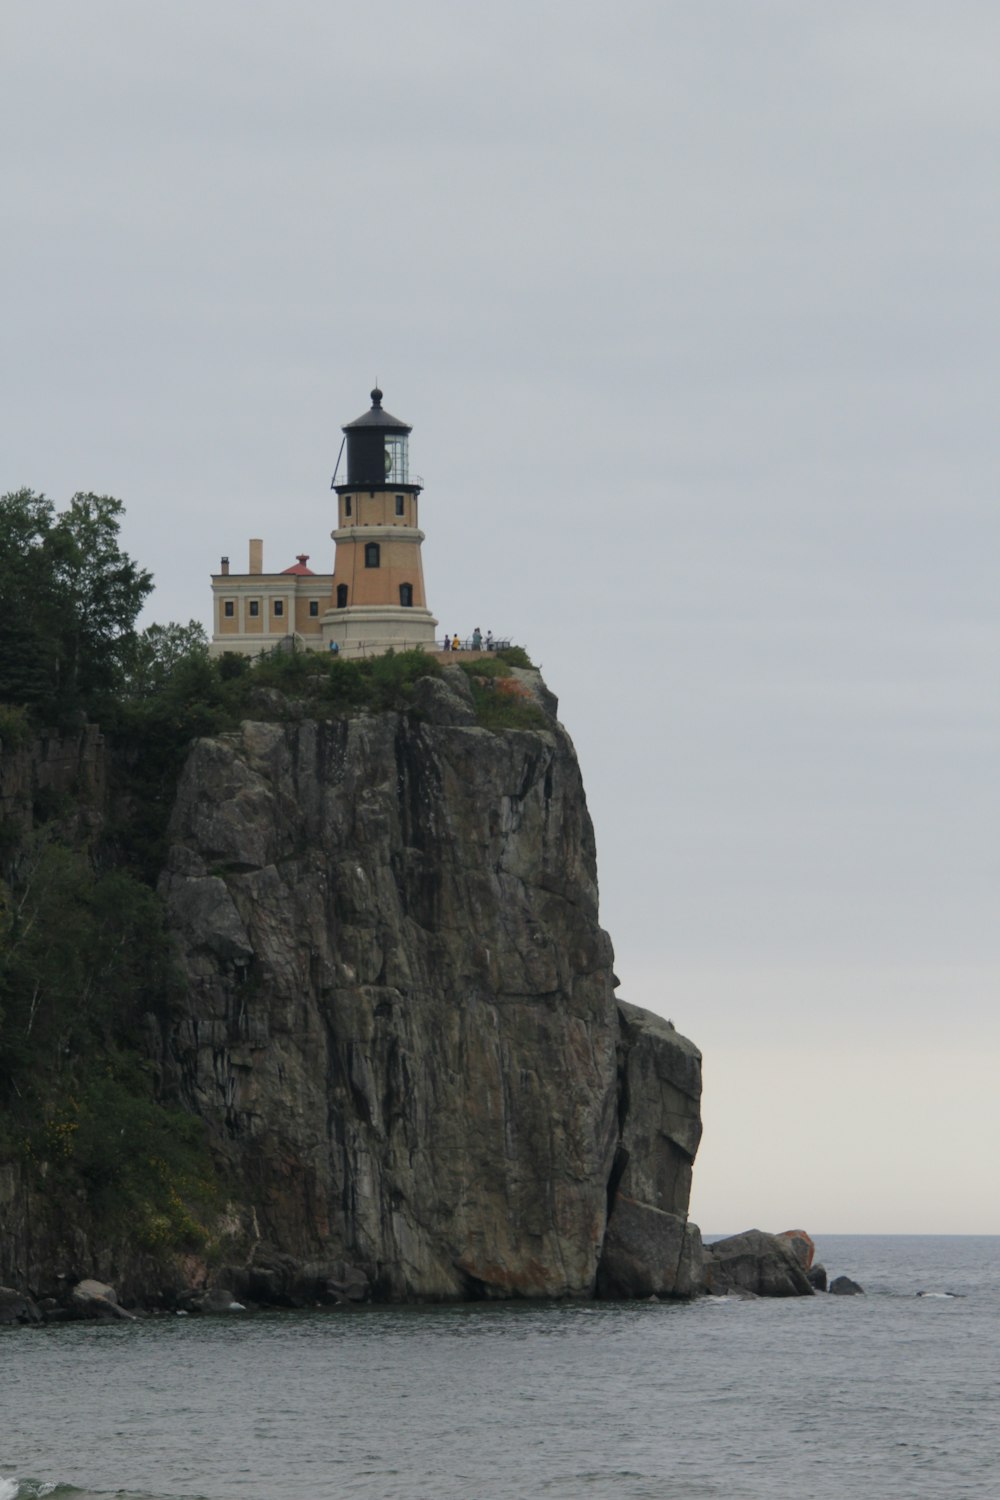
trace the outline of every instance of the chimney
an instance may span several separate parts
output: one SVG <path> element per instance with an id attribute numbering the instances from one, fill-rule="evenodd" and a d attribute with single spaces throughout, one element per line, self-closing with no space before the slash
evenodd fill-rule
<path id="1" fill-rule="evenodd" d="M 230 561 L 228 556 L 221 557 L 220 570 L 222 576 L 228 576 L 230 572 Z"/>
<path id="2" fill-rule="evenodd" d="M 249 544 L 249 573 L 259 575 L 263 573 L 263 539 L 251 538 Z"/>

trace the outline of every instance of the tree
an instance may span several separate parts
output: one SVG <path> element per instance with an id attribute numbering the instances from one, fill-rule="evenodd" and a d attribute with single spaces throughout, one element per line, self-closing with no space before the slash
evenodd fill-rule
<path id="1" fill-rule="evenodd" d="M 128 677 L 129 692 L 134 697 L 161 691 L 181 661 L 191 657 L 201 662 L 208 660 L 208 638 L 204 628 L 199 622 L 192 619 L 185 625 L 172 621 L 165 625 L 155 624 L 149 626 L 138 636 Z"/>
<path id="2" fill-rule="evenodd" d="M 0 700 L 27 705 L 39 716 L 93 708 L 97 700 L 121 688 L 136 649 L 135 619 L 153 585 L 151 574 L 137 565 L 118 545 L 123 504 L 112 497 L 78 492 L 64 512 L 57 514 L 49 500 L 26 489 L 0 497 L 0 593 L 5 605 L 0 617 Z"/>
<path id="3" fill-rule="evenodd" d="M 114 497 L 77 493 L 66 511 L 59 515 L 51 534 L 57 594 L 64 609 L 62 633 L 64 686 L 70 697 L 90 704 L 96 694 L 113 692 L 122 685 L 136 646 L 135 620 L 154 583 L 151 574 L 137 565 L 117 544 L 124 505 Z"/>
<path id="4" fill-rule="evenodd" d="M 36 707 L 46 705 L 52 697 L 53 682 L 58 676 L 58 611 L 55 582 L 48 545 L 55 519 L 54 507 L 46 498 L 24 489 L 0 497 L 0 643 L 0 701 Z"/>

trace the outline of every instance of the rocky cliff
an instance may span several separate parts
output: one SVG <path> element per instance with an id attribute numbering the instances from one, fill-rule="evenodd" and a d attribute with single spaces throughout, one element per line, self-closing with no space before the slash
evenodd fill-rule
<path id="1" fill-rule="evenodd" d="M 477 726 L 467 678 L 454 668 L 421 684 L 415 711 L 318 722 L 254 723 L 194 746 L 179 786 L 162 889 L 181 948 L 188 1003 L 162 1031 L 159 1046 L 165 1084 L 206 1121 L 245 1203 L 246 1257 L 226 1273 L 253 1296 L 364 1278 L 378 1297 L 591 1296 L 597 1284 L 608 1220 L 642 1211 L 670 1229 L 672 1251 L 647 1276 L 651 1289 L 688 1296 L 697 1278 L 698 1235 L 685 1230 L 691 1166 L 699 1139 L 700 1058 L 665 1022 L 615 1001 L 611 943 L 599 925 L 594 839 L 575 753 L 537 674 L 522 673 L 518 686 L 546 710 L 545 728 L 494 732 Z M 632 1292 L 616 1264 L 601 1276 L 607 1294 Z M 636 1236 L 625 1226 L 626 1251 L 636 1251 Z"/>
<path id="2" fill-rule="evenodd" d="M 132 1036 L 170 1120 L 200 1119 L 225 1189 L 208 1230 L 180 1255 L 185 1213 L 165 1176 L 157 1206 L 143 1204 L 145 1177 L 129 1172 L 129 1142 L 156 1142 L 156 1120 L 126 1098 L 87 1158 L 82 1144 L 99 1130 L 110 1066 L 97 1052 L 79 1055 L 63 1095 L 93 1084 L 88 1112 L 75 1096 L 52 1106 L 31 1138 L 0 1132 L 0 1282 L 56 1296 L 81 1275 L 114 1281 L 127 1299 L 174 1298 L 200 1283 L 224 1284 L 246 1299 L 283 1303 L 357 1296 L 388 1298 L 691 1295 L 702 1286 L 701 1239 L 686 1219 L 692 1164 L 699 1140 L 700 1055 L 669 1023 L 616 999 L 611 945 L 598 920 L 595 845 L 575 753 L 537 672 L 477 686 L 457 666 L 416 680 L 406 710 L 326 715 L 260 687 L 255 718 L 191 746 L 177 789 L 160 892 L 178 956 L 179 974 L 147 983 L 164 965 L 151 950 L 135 965 L 136 932 L 156 933 L 150 912 L 115 938 L 121 993 L 135 995 Z M 0 778 L 6 827 L 19 839 L 63 841 L 103 869 L 136 803 L 119 794 L 108 817 L 104 751 L 95 731 L 17 752 Z M 483 728 L 485 690 L 519 696 L 533 728 Z M 52 1031 L 52 1086 L 59 1101 L 60 1060 L 79 1044 L 68 1018 Z M 159 1147 L 131 1147 L 155 1177 Z M 96 905 L 84 883 L 72 910 Z M 157 1250 L 160 1233 L 173 1235 L 174 1250 Z M 23 1031 L 34 1025 L 34 984 Z M 127 1213 L 114 1184 L 128 1184 Z M 97 984 L 109 972 L 96 953 Z"/>

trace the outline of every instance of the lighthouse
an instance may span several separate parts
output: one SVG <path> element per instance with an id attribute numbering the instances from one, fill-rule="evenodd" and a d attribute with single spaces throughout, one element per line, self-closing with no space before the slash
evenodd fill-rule
<path id="1" fill-rule="evenodd" d="M 333 481 L 338 507 L 337 524 L 331 535 L 336 545 L 330 604 L 322 619 L 322 637 L 325 647 L 351 657 L 418 648 L 434 648 L 436 621 L 426 604 L 421 555 L 424 534 L 419 527 L 420 479 L 410 472 L 409 443 L 411 427 L 382 408 L 383 393 L 376 387 L 371 393 L 371 409 L 343 427 L 347 469 L 343 482 Z"/>
<path id="2" fill-rule="evenodd" d="M 382 409 L 382 391 L 371 391 L 371 409 L 343 428 L 346 463 L 344 483 L 332 482 L 337 495 L 337 524 L 331 535 L 336 545 L 334 574 L 317 573 L 308 567 L 308 553 L 299 553 L 296 563 L 277 571 L 264 570 L 264 540 L 251 537 L 247 572 L 231 572 L 229 556 L 222 557 L 219 573 L 212 575 L 213 613 L 212 655 L 234 652 L 252 657 L 276 649 L 335 650 L 350 658 L 418 648 L 434 649 L 436 620 L 426 606 L 421 556 L 424 534 L 417 525 L 421 480 L 410 473 L 409 446 L 410 426 Z"/>

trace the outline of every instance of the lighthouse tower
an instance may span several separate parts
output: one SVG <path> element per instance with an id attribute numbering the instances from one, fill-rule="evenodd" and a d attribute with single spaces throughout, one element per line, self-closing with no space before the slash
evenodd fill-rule
<path id="1" fill-rule="evenodd" d="M 345 426 L 346 480 L 332 485 L 338 496 L 338 525 L 332 533 L 336 548 L 331 605 L 322 618 L 322 635 L 325 646 L 352 657 L 434 645 L 436 620 L 426 606 L 421 557 L 423 534 L 417 523 L 421 482 L 410 474 L 408 444 L 411 427 L 382 409 L 382 392 L 377 388 L 371 392 L 372 409 Z"/>

